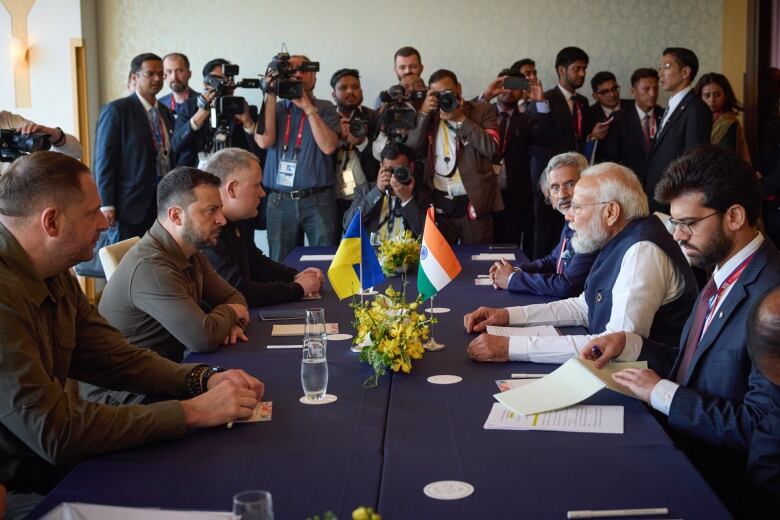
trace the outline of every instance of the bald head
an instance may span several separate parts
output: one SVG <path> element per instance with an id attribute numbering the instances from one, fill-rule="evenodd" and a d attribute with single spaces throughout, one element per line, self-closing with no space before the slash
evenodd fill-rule
<path id="1" fill-rule="evenodd" d="M 780 287 L 776 287 L 766 293 L 752 311 L 748 321 L 748 352 L 755 366 L 762 372 L 764 376 L 776 385 L 780 385 Z"/>

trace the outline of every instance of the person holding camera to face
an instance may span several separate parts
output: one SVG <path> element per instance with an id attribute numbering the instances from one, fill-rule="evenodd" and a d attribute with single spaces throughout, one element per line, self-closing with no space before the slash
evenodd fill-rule
<path id="1" fill-rule="evenodd" d="M 389 143 L 382 152 L 380 168 L 376 182 L 358 185 L 355 190 L 352 204 L 345 214 L 343 220 L 344 227 L 348 226 L 357 211 L 360 210 L 362 222 L 368 232 L 378 234 L 381 240 L 400 236 L 406 230 L 410 230 L 415 237 L 421 235 L 424 222 L 423 212 L 425 207 L 425 198 L 422 190 L 417 187 L 414 163 L 410 160 L 411 152 L 404 144 Z"/>
<path id="2" fill-rule="evenodd" d="M 306 56 L 281 53 L 274 57 L 261 84 L 266 96 L 264 111 L 264 132 L 255 134 L 256 143 L 267 152 L 263 185 L 268 194 L 266 214 L 270 257 L 275 261 L 282 261 L 298 244 L 304 232 L 310 246 L 328 246 L 337 244 L 340 227 L 338 222 L 334 187 L 336 180 L 334 165 L 331 156 L 339 146 L 340 118 L 331 102 L 316 99 L 313 95 L 319 63 L 312 62 Z"/>
<path id="3" fill-rule="evenodd" d="M 4 172 L 17 157 L 41 149 L 47 149 L 68 155 L 76 159 L 80 159 L 82 155 L 82 148 L 78 139 L 74 136 L 66 133 L 59 127 L 52 128 L 35 123 L 17 114 L 0 109 L 0 127 L 3 131 L 0 142 L 10 144 L 9 148 L 4 152 L 0 161 L 0 175 Z"/>
<path id="4" fill-rule="evenodd" d="M 452 244 L 484 244 L 493 242 L 493 212 L 502 210 L 504 206 L 493 166 L 492 158 L 497 151 L 499 138 L 497 128 L 496 110 L 484 101 L 471 102 L 463 100 L 460 86 L 455 73 L 441 68 L 430 77 L 428 93 L 418 114 L 417 126 L 409 132 L 407 143 L 413 150 L 427 158 L 424 179 L 425 187 L 431 190 L 431 198 L 437 212 L 437 224 L 444 237 Z"/>
<path id="5" fill-rule="evenodd" d="M 339 223 L 351 204 L 356 187 L 376 180 L 379 167 L 378 161 L 373 157 L 371 144 L 378 131 L 379 117 L 375 111 L 363 106 L 363 97 L 359 73 L 356 69 L 339 69 L 332 76 L 330 82 L 333 89 L 332 95 L 340 118 L 340 139 L 338 149 L 333 156 L 337 181 L 335 185 Z"/>

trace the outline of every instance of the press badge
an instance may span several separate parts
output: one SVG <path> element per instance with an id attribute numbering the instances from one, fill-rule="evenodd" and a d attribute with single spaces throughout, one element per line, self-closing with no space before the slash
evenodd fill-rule
<path id="1" fill-rule="evenodd" d="M 342 173 L 342 180 L 341 185 L 343 194 L 346 196 L 352 196 L 355 190 L 356 184 L 353 173 L 351 169 L 345 169 Z"/>
<path id="2" fill-rule="evenodd" d="M 276 183 L 281 186 L 288 187 L 293 187 L 296 168 L 296 161 L 280 160 Z"/>

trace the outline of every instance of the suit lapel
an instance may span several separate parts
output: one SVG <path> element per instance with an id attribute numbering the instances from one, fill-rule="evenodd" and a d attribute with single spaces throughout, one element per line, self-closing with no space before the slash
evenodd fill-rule
<path id="1" fill-rule="evenodd" d="M 667 135 L 672 127 L 679 121 L 687 107 L 691 99 L 695 94 L 693 90 L 690 90 L 678 105 L 669 117 L 669 119 L 660 131 L 656 138 L 653 148 L 654 150 L 660 141 Z"/>

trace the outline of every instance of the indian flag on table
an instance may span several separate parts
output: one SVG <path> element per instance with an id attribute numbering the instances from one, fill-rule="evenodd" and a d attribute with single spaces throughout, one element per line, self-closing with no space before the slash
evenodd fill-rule
<path id="1" fill-rule="evenodd" d="M 418 292 L 422 295 L 424 300 L 436 294 L 460 273 L 461 267 L 452 249 L 434 223 L 434 208 L 430 207 L 427 211 L 426 221 L 423 234 L 417 282 Z"/>

